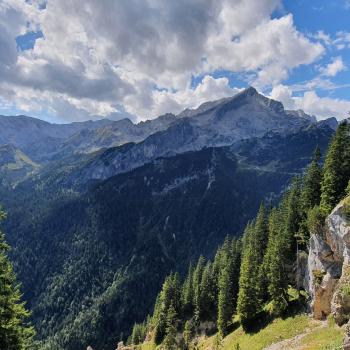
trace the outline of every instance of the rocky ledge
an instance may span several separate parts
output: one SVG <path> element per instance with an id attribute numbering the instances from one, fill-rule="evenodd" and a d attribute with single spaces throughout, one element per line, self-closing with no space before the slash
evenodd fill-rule
<path id="1" fill-rule="evenodd" d="M 350 247 L 350 197 L 347 197 L 337 206 L 327 218 L 325 222 L 325 226 L 322 235 L 312 235 L 310 239 L 310 244 L 305 282 L 305 288 L 309 291 L 310 297 L 310 305 L 313 316 L 317 319 L 323 319 L 330 315 L 332 315 L 336 323 L 341 326 L 348 322 L 346 329 L 346 336 L 344 342 L 344 349 L 350 350 Z"/>

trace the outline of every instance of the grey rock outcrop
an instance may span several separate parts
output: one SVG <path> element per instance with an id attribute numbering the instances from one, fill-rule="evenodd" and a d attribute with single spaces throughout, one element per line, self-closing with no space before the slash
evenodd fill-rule
<path id="1" fill-rule="evenodd" d="M 308 261 L 307 287 L 311 296 L 311 309 L 315 318 L 318 319 L 324 319 L 331 311 L 331 301 L 341 273 L 341 263 L 330 247 L 324 239 L 317 235 L 312 235 L 310 239 L 310 245 Z"/>
<path id="2" fill-rule="evenodd" d="M 348 215 L 350 202 L 350 196 L 339 203 L 327 218 L 325 223 L 324 236 L 314 235 L 310 237 L 310 248 L 309 252 L 306 285 L 311 297 L 311 309 L 315 318 L 321 319 L 331 314 L 337 324 L 340 326 L 350 321 L 350 227 Z M 350 323 L 348 323 L 344 340 L 343 348 L 350 350 Z"/>

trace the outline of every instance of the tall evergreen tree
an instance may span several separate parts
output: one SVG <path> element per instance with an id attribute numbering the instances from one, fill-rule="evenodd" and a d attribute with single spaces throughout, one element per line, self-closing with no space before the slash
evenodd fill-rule
<path id="1" fill-rule="evenodd" d="M 263 268 L 263 262 L 265 251 L 267 246 L 268 238 L 268 220 L 267 211 L 265 205 L 261 204 L 260 208 L 257 215 L 254 230 L 254 238 L 253 242 L 254 246 L 257 266 L 256 286 L 258 294 L 258 298 L 263 302 L 267 297 L 266 290 L 266 277 Z"/>
<path id="2" fill-rule="evenodd" d="M 269 219 L 269 237 L 268 244 L 264 260 L 264 269 L 266 273 L 268 284 L 268 291 L 270 299 L 272 303 L 274 313 L 278 315 L 282 313 L 287 306 L 288 279 L 286 278 L 287 272 L 286 266 L 288 262 L 288 249 L 289 243 L 286 239 L 285 231 L 283 228 L 284 223 L 280 210 L 274 208 L 271 212 Z"/>
<path id="3" fill-rule="evenodd" d="M 301 177 L 295 177 L 292 181 L 291 185 L 289 189 L 284 195 L 279 205 L 279 210 L 281 213 L 283 220 L 283 224 L 281 224 L 281 230 L 283 230 L 284 240 L 286 245 L 286 249 L 285 251 L 290 264 L 294 263 L 296 255 L 297 239 L 298 235 L 300 231 L 300 225 L 302 221 L 302 216 L 300 199 L 301 183 Z"/>
<path id="4" fill-rule="evenodd" d="M 255 223 L 248 223 L 248 224 L 245 230 L 243 242 L 244 241 L 239 281 L 239 290 L 237 304 L 237 313 L 240 317 L 242 324 L 245 325 L 251 320 L 255 318 L 262 308 L 262 297 L 261 274 L 262 258 L 260 250 L 262 248 L 257 245 L 260 240 L 256 240 L 255 231 Z"/>
<path id="5" fill-rule="evenodd" d="M 317 146 L 316 150 L 315 150 L 313 159 L 307 169 L 302 181 L 301 201 L 302 209 L 305 213 L 310 209 L 319 204 L 321 196 L 322 169 L 320 165 L 321 152 L 319 147 Z"/>
<path id="6" fill-rule="evenodd" d="M 177 331 L 176 325 L 177 319 L 176 320 L 177 314 L 175 309 L 172 304 L 168 310 L 167 309 L 166 328 L 166 336 L 164 340 L 164 350 L 174 350 L 178 349 L 176 341 L 176 337 Z"/>
<path id="7" fill-rule="evenodd" d="M 314 153 L 314 156 L 312 161 L 308 167 L 306 172 L 302 180 L 302 183 L 300 197 L 300 217 L 299 231 L 297 235 L 298 243 L 302 244 L 302 246 L 306 246 L 309 236 L 309 232 L 307 223 L 309 211 L 313 209 L 314 207 L 319 205 L 321 197 L 322 167 L 321 169 L 320 163 L 321 153 L 319 147 L 317 147 Z"/>
<path id="8" fill-rule="evenodd" d="M 350 178 L 350 145 L 349 124 L 344 120 L 339 126 L 330 144 L 326 157 L 323 174 L 323 178 L 321 188 L 321 201 L 320 206 L 325 215 L 328 215 L 334 207 L 346 193 L 346 189 Z"/>
<path id="9" fill-rule="evenodd" d="M 208 261 L 203 271 L 200 289 L 200 310 L 201 314 L 199 316 L 202 321 L 212 320 L 216 320 L 216 308 L 217 300 L 216 290 L 217 290 L 216 286 L 217 282 L 213 273 L 213 264 Z"/>
<path id="10" fill-rule="evenodd" d="M 222 249 L 221 268 L 218 283 L 219 288 L 218 295 L 218 319 L 217 323 L 220 334 L 222 337 L 226 335 L 234 313 L 236 309 L 237 301 L 240 265 L 241 251 L 241 244 L 240 240 L 230 240 L 226 239 Z"/>
<path id="11" fill-rule="evenodd" d="M 193 274 L 194 270 L 192 264 L 193 263 L 191 263 L 188 270 L 184 283 L 183 282 L 181 297 L 183 310 L 182 310 L 184 318 L 188 318 L 193 314 L 194 310 L 194 295 L 193 278 Z"/>
<path id="12" fill-rule="evenodd" d="M 162 290 L 157 300 L 154 314 L 155 334 L 154 336 L 156 344 L 160 344 L 164 339 L 167 334 L 167 324 L 169 317 L 168 313 L 169 313 L 170 308 L 175 315 L 172 315 L 172 317 L 179 317 L 181 313 L 182 308 L 181 301 L 181 287 L 180 278 L 178 273 L 174 274 L 172 272 L 165 280 L 163 284 Z"/>
<path id="13" fill-rule="evenodd" d="M 21 296 L 20 289 L 15 276 L 12 265 L 9 260 L 7 255 L 9 250 L 9 246 L 5 241 L 4 235 L 0 230 L 0 349 L 13 350 L 21 350 L 28 349 L 34 335 L 34 329 L 25 321 L 29 318 L 29 313 L 25 308 L 24 302 L 21 301 Z M 5 218 L 5 214 L 0 209 L 0 222 Z"/>
<path id="14" fill-rule="evenodd" d="M 193 274 L 193 282 L 194 296 L 195 316 L 197 324 L 200 320 L 200 315 L 202 314 L 200 298 L 201 296 L 201 285 L 203 273 L 205 266 L 205 260 L 203 256 L 200 256 L 197 265 Z"/>

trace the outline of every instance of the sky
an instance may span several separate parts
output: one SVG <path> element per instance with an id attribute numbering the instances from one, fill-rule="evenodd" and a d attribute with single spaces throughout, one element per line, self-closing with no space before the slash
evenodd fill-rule
<path id="1" fill-rule="evenodd" d="M 119 119 L 127 116 L 136 122 L 152 118 L 170 112 L 175 114 L 186 108 L 195 108 L 204 102 L 230 96 L 249 86 L 253 86 L 266 96 L 279 100 L 289 109 L 300 109 L 321 119 L 336 117 L 340 120 L 348 116 L 350 109 L 350 0 L 126 0 L 0 0 L 0 114 L 7 115 L 23 114 L 58 123 L 104 118 Z"/>

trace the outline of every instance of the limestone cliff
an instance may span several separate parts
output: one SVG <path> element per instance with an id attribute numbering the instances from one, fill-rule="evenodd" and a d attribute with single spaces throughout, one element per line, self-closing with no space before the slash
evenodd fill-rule
<path id="1" fill-rule="evenodd" d="M 312 235 L 310 239 L 310 244 L 308 260 L 308 264 L 305 281 L 305 286 L 310 295 L 310 304 L 313 315 L 317 319 L 323 319 L 331 314 L 338 325 L 342 325 L 349 321 L 350 317 L 350 220 L 349 216 L 350 210 L 350 197 L 348 197 L 338 204 L 326 220 L 323 235 Z M 344 349 L 350 349 L 350 345 L 344 345 Z M 350 325 L 346 328 L 350 331 Z"/>

